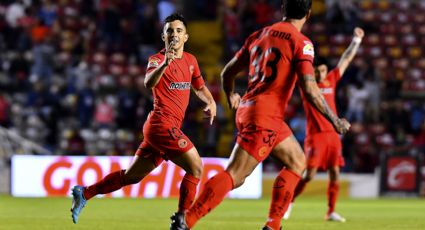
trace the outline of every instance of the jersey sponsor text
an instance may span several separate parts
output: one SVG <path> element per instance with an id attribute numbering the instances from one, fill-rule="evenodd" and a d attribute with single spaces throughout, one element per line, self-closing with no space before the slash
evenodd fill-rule
<path id="1" fill-rule="evenodd" d="M 173 90 L 186 90 L 190 89 L 191 85 L 191 83 L 189 82 L 174 82 L 170 83 L 170 84 L 169 88 Z"/>

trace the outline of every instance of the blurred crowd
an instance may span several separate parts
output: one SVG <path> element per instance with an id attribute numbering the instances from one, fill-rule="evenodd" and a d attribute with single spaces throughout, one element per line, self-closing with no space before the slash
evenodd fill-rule
<path id="1" fill-rule="evenodd" d="M 281 19 L 280 0 L 192 0 L 6 0 L 0 2 L 0 125 L 38 143 L 58 155 L 132 155 L 142 138 L 140 131 L 148 113 L 152 108 L 152 97 L 150 92 L 144 88 L 143 81 L 148 57 L 162 48 L 163 44 L 160 38 L 163 18 L 174 12 L 184 12 L 188 20 L 221 20 L 223 27 L 223 56 L 220 63 L 227 62 L 249 34 L 259 28 Z M 363 172 L 372 172 L 379 163 L 379 155 L 394 151 L 423 151 L 425 144 L 425 105 L 424 100 L 425 60 L 416 54 L 425 52 L 422 48 L 416 49 L 417 43 L 407 43 L 399 56 L 391 56 L 396 45 L 383 46 L 377 37 L 381 54 L 375 48 L 374 37 L 385 36 L 389 29 L 373 23 L 365 2 L 372 4 L 371 9 L 377 9 L 375 5 L 383 1 L 314 1 L 314 15 L 304 31 L 315 43 L 317 55 L 328 58 L 332 68 L 351 40 L 352 31 L 355 26 L 362 26 L 367 32 L 359 54 L 338 86 L 337 104 L 340 115 L 348 118 L 353 124 L 352 131 L 343 137 L 344 153 L 347 162 L 346 171 Z M 228 125 L 234 130 L 232 117 L 223 116 L 225 106 L 219 105 L 218 119 L 214 127 L 209 127 L 203 116 L 199 101 L 192 100 L 187 113 L 183 129 L 204 156 L 224 155 L 218 152 L 218 139 Z M 292 128 L 297 139 L 302 143 L 305 136 L 305 119 L 299 94 L 295 93 L 287 112 L 287 121 Z M 425 1 L 407 5 L 402 1 L 389 1 L 391 15 L 416 9 L 425 9 Z M 215 97 L 220 102 L 220 87 L 217 75 L 207 83 Z M 411 32 L 418 43 L 425 41 L 420 35 L 412 32 L 421 30 L 413 28 Z"/>

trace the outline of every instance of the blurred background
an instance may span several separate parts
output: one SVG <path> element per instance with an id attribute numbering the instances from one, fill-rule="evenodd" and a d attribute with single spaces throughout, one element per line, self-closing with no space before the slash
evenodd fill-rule
<path id="1" fill-rule="evenodd" d="M 160 36 L 164 18 L 174 12 L 181 12 L 188 21 L 189 42 L 186 49 L 197 57 L 205 80 L 218 104 L 217 118 L 211 127 L 204 117 L 202 102 L 193 96 L 186 114 L 183 130 L 191 139 L 203 157 L 228 157 L 235 140 L 234 113 L 227 108 L 220 86 L 219 74 L 223 66 L 241 46 L 245 38 L 253 31 L 282 19 L 279 0 L 1 0 L 0 7 L 0 173 L 4 184 L 10 168 L 10 157 L 19 154 L 54 155 L 108 155 L 133 155 L 142 138 L 141 128 L 153 104 L 151 92 L 144 88 L 143 83 L 148 57 L 164 47 Z M 315 43 L 316 55 L 327 58 L 332 69 L 351 41 L 354 27 L 362 27 L 366 34 L 358 54 L 339 83 L 336 100 L 339 114 L 352 122 L 352 130 L 343 137 L 344 155 L 347 164 L 342 170 L 347 173 L 374 173 L 386 166 L 381 163 L 389 156 L 408 156 L 416 159 L 420 169 L 423 165 L 425 138 L 425 0 L 355 0 L 313 0 L 313 16 L 302 31 Z M 288 107 L 286 118 L 299 142 L 303 144 L 305 136 L 305 117 L 299 92 L 295 92 Z M 263 170 L 268 173 L 276 172 L 278 166 L 269 159 L 264 162 Z M 238 91 L 243 92 L 247 82 L 245 76 L 238 80 Z M 3 184 L 2 191 L 9 190 Z"/>

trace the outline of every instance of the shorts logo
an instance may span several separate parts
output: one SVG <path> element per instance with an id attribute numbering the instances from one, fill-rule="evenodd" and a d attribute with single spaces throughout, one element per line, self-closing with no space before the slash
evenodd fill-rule
<path id="1" fill-rule="evenodd" d="M 309 55 L 313 57 L 314 57 L 314 48 L 311 42 L 307 41 L 304 41 L 303 54 L 305 55 Z"/>
<path id="2" fill-rule="evenodd" d="M 265 146 L 264 146 L 260 148 L 258 152 L 259 157 L 264 157 L 266 155 L 267 151 L 268 148 Z"/>
<path id="3" fill-rule="evenodd" d="M 169 88 L 172 90 L 189 90 L 191 86 L 191 83 L 189 82 L 171 82 Z"/>
<path id="4" fill-rule="evenodd" d="M 183 148 L 187 147 L 188 143 L 185 139 L 179 139 L 178 142 L 179 147 L 182 148 Z"/>

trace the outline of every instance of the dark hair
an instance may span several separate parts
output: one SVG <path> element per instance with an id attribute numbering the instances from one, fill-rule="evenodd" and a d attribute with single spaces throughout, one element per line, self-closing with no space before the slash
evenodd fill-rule
<path id="1" fill-rule="evenodd" d="M 307 15 L 312 6 L 312 0 L 283 0 L 282 5 L 284 15 L 288 18 L 295 19 L 301 19 Z"/>
<path id="2" fill-rule="evenodd" d="M 321 65 L 325 65 L 328 66 L 328 62 L 326 58 L 320 56 L 316 56 L 314 59 L 314 66 L 317 67 Z"/>
<path id="3" fill-rule="evenodd" d="M 183 16 L 183 15 L 177 13 L 173 13 L 175 14 L 172 14 L 166 17 L 164 21 L 164 25 L 166 23 L 172 22 L 178 20 L 182 22 L 187 29 L 187 23 L 184 17 Z"/>

